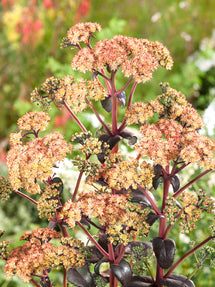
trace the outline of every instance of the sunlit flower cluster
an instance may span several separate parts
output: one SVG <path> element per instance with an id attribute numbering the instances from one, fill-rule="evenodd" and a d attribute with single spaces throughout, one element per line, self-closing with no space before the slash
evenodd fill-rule
<path id="1" fill-rule="evenodd" d="M 47 228 L 41 228 L 31 231 L 26 231 L 20 238 L 20 240 L 25 240 L 29 241 L 33 238 L 39 239 L 38 240 L 42 243 L 46 241 L 50 241 L 52 239 L 56 238 L 60 238 L 61 236 L 57 231 Z"/>
<path id="2" fill-rule="evenodd" d="M 130 125 L 131 124 L 143 124 L 149 119 L 153 117 L 156 113 L 158 114 L 162 114 L 164 111 L 164 106 L 160 104 L 158 100 L 153 100 L 155 101 L 150 101 L 146 103 L 140 102 L 136 102 L 129 107 L 126 111 L 125 115 L 127 119 L 127 123 Z"/>
<path id="3" fill-rule="evenodd" d="M 170 164 L 170 161 L 174 161 L 180 159 L 186 163 L 198 163 L 199 165 L 208 169 L 215 167 L 215 161 L 214 157 L 215 147 L 215 141 L 214 141 L 207 137 L 199 134 L 198 130 L 203 127 L 203 120 L 194 108 L 186 100 L 185 96 L 181 93 L 169 87 L 169 84 L 162 85 L 163 95 L 158 96 L 156 100 L 145 103 L 135 103 L 128 108 L 126 115 L 128 124 L 142 124 L 140 129 L 142 136 L 141 140 L 135 147 L 139 153 L 152 159 L 156 164 L 160 164 L 164 166 Z M 154 118 L 154 123 L 150 123 L 149 118 Z"/>
<path id="4" fill-rule="evenodd" d="M 27 130 L 33 130 L 38 131 L 38 130 L 42 131 L 46 130 L 46 129 L 51 118 L 50 115 L 44 112 L 30 112 L 19 118 L 18 122 L 18 126 L 20 131 Z"/>
<path id="5" fill-rule="evenodd" d="M 183 226 L 183 230 L 187 233 L 191 230 L 197 227 L 195 223 L 199 220 L 200 220 L 202 212 L 205 211 L 209 213 L 212 213 L 215 207 L 215 202 L 204 192 L 200 190 L 201 191 L 197 191 L 197 193 L 187 191 L 180 196 L 179 199 L 182 204 L 182 210 L 180 216 L 182 220 L 179 224 L 179 225 Z"/>
<path id="6" fill-rule="evenodd" d="M 145 222 L 147 211 L 142 211 L 140 206 L 136 206 L 128 202 L 127 196 L 121 195 L 115 195 L 104 193 L 100 194 L 96 194 L 91 191 L 90 193 L 86 193 L 75 202 L 69 201 L 64 204 L 61 214 L 61 218 L 68 223 L 70 227 L 74 227 L 77 221 L 81 221 L 82 214 L 87 216 L 90 218 L 98 218 L 101 225 L 106 226 L 106 230 L 112 241 L 119 240 L 123 243 L 127 243 L 131 235 L 135 233 L 137 235 L 143 232 L 147 234 L 149 226 Z"/>
<path id="7" fill-rule="evenodd" d="M 41 192 L 40 187 L 37 181 L 42 181 L 47 179 L 52 173 L 52 168 L 56 162 L 63 160 L 67 156 L 65 155 L 71 151 L 71 146 L 65 141 L 62 135 L 58 132 L 54 132 L 42 138 L 35 138 L 28 142 L 24 145 L 16 145 L 12 146 L 8 153 L 7 157 L 7 161 L 9 177 L 10 182 L 13 189 L 16 190 L 22 187 L 26 189 L 28 192 L 33 194 Z"/>
<path id="8" fill-rule="evenodd" d="M 88 23 L 79 23 L 73 26 L 68 30 L 67 35 L 68 42 L 72 45 L 76 46 L 78 44 L 82 42 L 86 44 L 88 44 L 90 38 L 94 32 L 99 31 L 99 32 L 102 30 L 100 25 L 96 23 L 86 22 Z"/>
<path id="9" fill-rule="evenodd" d="M 73 111 L 77 113 L 82 111 L 88 107 L 88 104 L 86 100 L 87 97 L 92 100 L 96 101 L 105 99 L 106 93 L 105 89 L 96 81 L 87 81 L 83 79 L 79 79 L 75 82 L 73 77 L 69 75 L 61 79 L 59 78 L 51 77 L 47 79 L 41 86 L 41 91 L 40 93 L 37 87 L 31 94 L 31 100 L 40 104 L 45 108 L 49 107 L 50 103 L 54 102 L 60 109 L 65 102 L 70 106 Z"/>
<path id="10" fill-rule="evenodd" d="M 24 282 L 29 282 L 31 279 L 31 275 L 36 273 L 39 274 L 43 274 L 43 270 L 60 266 L 64 266 L 65 268 L 72 267 L 82 266 L 84 264 L 84 260 L 83 255 L 79 254 L 74 248 L 67 245 L 61 245 L 55 246 L 51 243 L 49 241 L 54 238 L 59 238 L 61 237 L 59 233 L 53 230 L 47 228 L 43 229 L 42 228 L 31 232 L 27 232 L 19 239 L 24 240 L 29 240 L 23 245 L 15 248 L 10 251 L 6 263 L 5 268 L 5 272 L 6 276 L 10 278 L 15 275 L 19 276 Z"/>
<path id="11" fill-rule="evenodd" d="M 178 203 L 173 197 L 169 197 L 166 202 L 165 214 L 166 214 L 168 219 L 171 224 L 173 224 L 177 221 L 179 221 L 179 225 L 183 228 L 182 232 L 188 233 L 188 232 L 197 227 L 196 222 L 200 220 L 203 212 L 214 213 L 215 204 L 214 200 L 203 191 L 199 190 L 196 192 L 186 191 L 178 197 Z"/>
<path id="12" fill-rule="evenodd" d="M 127 159 L 115 164 L 112 168 L 107 169 L 103 176 L 104 176 L 106 182 L 108 182 L 108 185 L 116 190 L 129 189 L 129 187 L 136 188 L 137 188 L 137 184 L 139 184 L 144 187 L 151 187 L 152 183 L 153 173 L 153 167 L 145 162 L 142 162 L 140 165 L 137 160 L 133 159 Z"/>
<path id="13" fill-rule="evenodd" d="M 159 42 L 151 42 L 147 40 L 133 38 L 119 35 L 120 36 L 115 36 L 111 39 L 107 39 L 97 42 L 94 49 L 82 48 L 74 57 L 72 61 L 72 67 L 82 72 L 93 70 L 102 70 L 106 67 L 108 71 L 117 71 L 121 66 L 121 70 L 125 77 L 133 77 L 138 83 L 142 82 L 144 83 L 152 78 L 152 72 L 157 69 L 159 65 L 168 69 L 172 67 L 173 62 L 168 50 Z"/>

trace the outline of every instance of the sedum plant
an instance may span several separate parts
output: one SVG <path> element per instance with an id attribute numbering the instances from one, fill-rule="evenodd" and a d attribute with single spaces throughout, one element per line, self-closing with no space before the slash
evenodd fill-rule
<path id="1" fill-rule="evenodd" d="M 27 113 L 18 120 L 19 131 L 10 135 L 11 147 L 7 156 L 9 178 L 1 178 L 0 193 L 2 201 L 8 199 L 10 193 L 14 192 L 23 197 L 36 207 L 40 218 L 47 218 L 47 227 L 25 232 L 20 239 L 27 242 L 10 250 L 8 241 L 4 240 L 0 243 L 0 256 L 5 262 L 5 273 L 7 277 L 18 276 L 25 282 L 30 282 L 35 286 L 49 287 L 54 285 L 49 276 L 53 269 L 61 268 L 64 274 L 62 286 L 67 286 L 67 282 L 79 287 L 111 286 L 136 287 L 147 286 L 194 287 L 194 282 L 183 274 L 175 274 L 176 267 L 191 254 L 204 247 L 202 258 L 213 261 L 215 249 L 205 244 L 215 238 L 215 227 L 211 226 L 204 240 L 196 245 L 180 258 L 176 260 L 177 247 L 173 239 L 168 236 L 173 228 L 181 228 L 181 232 L 187 233 L 196 227 L 196 223 L 204 213 L 210 213 L 213 219 L 214 201 L 204 190 L 192 191 L 192 184 L 215 168 L 215 142 L 198 132 L 203 126 L 202 118 L 186 99 L 182 93 L 170 87 L 168 83 L 161 83 L 161 94 L 147 102 L 135 102 L 135 90 L 136 86 L 150 80 L 154 71 L 160 66 L 170 70 L 173 62 L 169 52 L 162 43 L 122 36 L 118 36 L 98 42 L 92 47 L 92 40 L 95 32 L 101 30 L 100 25 L 95 23 L 81 23 L 70 28 L 62 42 L 62 48 L 70 47 L 77 49 L 77 54 L 73 57 L 71 65 L 76 71 L 91 73 L 91 80 L 68 75 L 63 78 L 50 77 L 39 87 L 32 92 L 31 99 L 43 107 L 44 111 Z M 51 119 L 47 111 L 53 104 L 60 109 L 67 108 L 74 123 L 80 127 L 80 132 L 73 135 L 70 142 L 66 141 L 61 133 L 55 132 L 43 135 Z M 80 173 L 70 199 L 65 202 L 63 197 L 64 187 L 62 179 L 54 174 L 53 170 L 68 154 Z M 89 108 L 95 115 L 100 123 L 100 128 L 95 131 L 88 131 L 80 120 L 77 114 Z M 179 174 L 192 164 L 198 164 L 203 171 L 184 185 L 180 185 Z M 159 222 L 157 234 L 151 241 L 147 239 L 151 226 L 157 221 Z M 77 230 L 82 230 L 92 244 L 84 244 L 77 236 Z M 122 86 L 115 85 L 119 73 L 126 80 Z M 97 110 L 98 106 L 96 102 L 100 102 L 104 112 L 102 117 Z M 121 151 L 121 146 L 126 143 L 128 148 L 125 156 Z"/>

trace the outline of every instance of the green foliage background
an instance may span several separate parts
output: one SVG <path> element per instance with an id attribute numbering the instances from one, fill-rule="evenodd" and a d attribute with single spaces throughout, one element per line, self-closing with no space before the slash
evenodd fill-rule
<path id="1" fill-rule="evenodd" d="M 154 74 L 154 78 L 148 83 L 137 87 L 134 100 L 143 101 L 156 97 L 160 93 L 159 82 L 164 81 L 169 81 L 172 87 L 182 91 L 202 114 L 214 97 L 212 90 L 215 85 L 215 65 L 211 64 L 208 70 L 202 71 L 196 63 L 200 58 L 203 62 L 213 59 L 215 52 L 215 39 L 209 39 L 202 49 L 202 41 L 206 38 L 211 38 L 215 25 L 214 13 L 215 9 L 215 1 L 211 0 L 206 1 L 202 0 L 173 1 L 169 0 L 158 1 L 126 0 L 119 1 L 115 0 L 91 0 L 87 11 L 79 17 L 81 21 L 98 22 L 103 27 L 103 31 L 97 35 L 97 39 L 110 38 L 116 34 L 123 34 L 129 36 L 159 41 L 163 43 L 170 51 L 175 63 L 171 71 L 160 69 Z M 35 45 L 31 44 L 26 45 L 22 44 L 22 35 L 18 34 L 9 19 L 19 22 L 24 17 L 23 10 L 30 5 L 32 1 L 15 1 L 15 6 L 6 8 L 1 0 L 0 5 L 0 99 L 1 103 L 0 122 L 0 152 L 9 149 L 8 140 L 9 133 L 15 131 L 18 117 L 35 108 L 29 101 L 31 90 L 42 83 L 47 77 L 52 75 L 62 77 L 69 73 L 73 73 L 70 64 L 74 51 L 69 49 L 61 50 L 59 46 L 62 38 L 66 35 L 66 31 L 74 24 L 80 7 L 84 1 L 74 0 L 52 1 L 55 5 L 53 9 L 45 9 L 42 1 L 36 1 L 36 15 L 43 22 L 43 35 L 37 40 Z M 9 201 L 0 204 L 0 229 L 6 230 L 8 239 L 12 241 L 12 247 L 17 246 L 17 240 L 24 231 L 41 226 L 41 222 L 37 216 L 36 210 L 14 194 Z M 193 277 L 196 287 L 212 287 L 215 276 L 215 271 L 206 267 Z M 191 235 L 192 240 L 201 240 L 208 232 L 208 218 L 203 218 L 198 231 L 193 231 Z M 2 274 L 0 280 L 0 286 L 5 287 L 28 286 L 15 277 L 9 282 Z M 192 273 L 194 258 L 190 257 L 181 266 L 179 271 L 186 276 Z M 68 139 L 79 128 L 70 120 L 64 128 L 59 127 Z M 177 239 L 175 244 L 181 248 L 181 256 L 189 249 L 189 245 Z M 203 189 L 209 192 L 208 183 L 209 178 L 205 178 L 199 183 Z M 56 281 L 55 286 L 61 286 L 62 276 L 59 272 L 53 275 Z M 8 172 L 3 161 L 0 165 L 0 176 Z M 92 128 L 92 124 L 85 119 L 84 114 L 80 118 L 87 128 Z M 175 229 L 174 238 L 179 237 L 179 231 Z M 52 116 L 59 115 L 58 111 L 52 110 Z M 17 5 L 22 9 L 20 14 L 16 12 Z M 215 187 L 209 193 L 215 197 Z M 0 275 L 3 269 L 3 262 L 0 262 Z M 11 13 L 11 18 L 5 17 L 6 13 Z M 118 85 L 123 85 L 119 76 Z M 156 232 L 156 223 L 151 236 Z M 42 222 L 42 226 L 46 226 L 46 222 Z M 100 103 L 96 109 L 101 109 Z"/>

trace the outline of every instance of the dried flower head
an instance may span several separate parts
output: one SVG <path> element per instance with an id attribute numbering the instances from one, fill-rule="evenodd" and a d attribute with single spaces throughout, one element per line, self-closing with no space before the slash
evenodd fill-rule
<path id="1" fill-rule="evenodd" d="M 152 78 L 152 72 L 157 69 L 159 65 L 160 65 L 170 70 L 173 62 L 168 50 L 159 42 L 152 42 L 145 40 L 128 37 L 119 35 L 121 36 L 116 36 L 111 39 L 106 39 L 97 43 L 94 49 L 82 48 L 72 60 L 72 66 L 73 68 L 83 72 L 90 70 L 101 70 L 105 68 L 109 71 L 117 71 L 121 66 L 121 70 L 125 77 L 133 77 L 138 83 L 147 81 Z"/>
<path id="2" fill-rule="evenodd" d="M 50 268 L 54 268 L 60 266 L 64 266 L 65 268 L 72 267 L 82 266 L 84 263 L 84 259 L 83 255 L 79 254 L 76 249 L 67 245 L 59 245 L 55 246 L 51 243 L 49 241 L 54 238 L 59 238 L 61 237 L 59 233 L 53 230 L 47 229 L 49 228 L 44 228 L 25 233 L 21 238 L 21 240 L 28 240 L 28 242 L 23 245 L 13 249 L 9 251 L 9 255 L 6 262 L 5 268 L 5 272 L 6 276 L 10 278 L 14 275 L 18 276 L 25 282 L 29 282 L 31 279 L 31 275 L 36 273 L 39 274 L 43 274 L 43 271 Z"/>
<path id="3" fill-rule="evenodd" d="M 13 189 L 18 189 L 24 187 L 28 192 L 33 194 L 41 192 L 40 187 L 37 181 L 42 181 L 47 179 L 52 173 L 52 166 L 59 161 L 63 160 L 67 156 L 65 155 L 71 151 L 71 145 L 67 144 L 62 135 L 58 132 L 55 132 L 48 135 L 43 138 L 37 138 L 33 139 L 22 146 L 18 145 L 12 146 L 8 153 L 7 158 L 7 162 L 10 182 Z"/>
<path id="4" fill-rule="evenodd" d="M 79 23 L 70 28 L 67 33 L 67 38 L 70 45 L 75 46 L 82 42 L 86 44 L 88 44 L 91 37 L 94 32 L 99 31 L 99 32 L 102 30 L 100 25 L 96 23 L 86 22 L 88 23 Z"/>
<path id="5" fill-rule="evenodd" d="M 50 118 L 49 114 L 48 114 L 44 112 L 30 112 L 19 118 L 18 122 L 18 126 L 20 131 L 26 130 L 42 131 L 46 130 L 46 129 L 51 118 Z"/>
<path id="6" fill-rule="evenodd" d="M 117 240 L 126 245 L 130 237 L 135 234 L 135 235 L 146 234 L 148 231 L 149 227 L 145 221 L 146 219 L 147 211 L 142 211 L 140 206 L 137 206 L 128 202 L 127 196 L 121 195 L 116 195 L 104 193 L 96 194 L 92 191 L 89 193 L 85 193 L 75 202 L 69 201 L 65 203 L 61 212 L 61 218 L 68 223 L 70 227 L 74 227 L 76 222 L 81 220 L 83 214 L 90 218 L 98 218 L 101 226 L 106 226 L 106 230 L 110 241 L 112 242 Z"/>

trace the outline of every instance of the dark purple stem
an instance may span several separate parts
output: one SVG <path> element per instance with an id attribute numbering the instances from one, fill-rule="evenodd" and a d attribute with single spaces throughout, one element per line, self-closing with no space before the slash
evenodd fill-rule
<path id="1" fill-rule="evenodd" d="M 87 132 L 87 130 L 86 129 L 80 121 L 73 112 L 69 106 L 66 101 L 64 101 L 64 105 L 72 117 L 77 123 L 82 130 L 83 132 Z"/>
<path id="2" fill-rule="evenodd" d="M 39 287 L 41 286 L 33 279 L 30 280 L 30 281 L 34 286 Z"/>
<path id="3" fill-rule="evenodd" d="M 134 82 L 134 83 L 131 90 L 127 106 L 127 108 L 129 108 L 132 102 L 133 97 L 135 89 L 137 85 L 137 82 Z M 123 131 L 123 130 L 126 126 L 126 125 L 127 120 L 125 116 L 118 130 L 119 133 Z"/>
<path id="4" fill-rule="evenodd" d="M 112 136 L 112 132 L 111 131 L 102 119 L 98 113 L 93 105 L 89 100 L 87 97 L 86 99 L 91 108 L 95 114 L 97 118 L 100 122 L 109 135 Z"/>
<path id="5" fill-rule="evenodd" d="M 76 183 L 75 190 L 74 190 L 72 198 L 72 202 L 74 202 L 79 188 L 82 176 L 83 176 L 83 172 L 80 172 Z"/>
<path id="6" fill-rule="evenodd" d="M 211 171 L 213 169 L 208 169 L 210 170 L 207 170 L 203 172 L 196 177 L 187 184 L 182 188 L 176 192 L 173 196 L 175 198 L 176 198 L 185 190 L 195 182 L 203 176 Z"/>
<path id="7" fill-rule="evenodd" d="M 27 199 L 37 206 L 38 202 L 37 204 L 37 201 L 36 201 L 30 197 L 23 193 L 19 191 L 15 191 L 16 193 L 23 197 Z"/>
<path id="8" fill-rule="evenodd" d="M 129 81 L 124 85 L 122 89 L 118 90 L 116 94 L 118 95 L 119 94 L 126 89 L 133 80 L 133 76 L 130 80 L 129 78 Z"/>
<path id="9" fill-rule="evenodd" d="M 164 278 L 168 278 L 169 276 L 178 265 L 187 257 L 193 253 L 209 241 L 215 237 L 215 236 L 211 236 L 207 238 L 202 242 L 188 252 L 181 257 L 168 271 L 164 276 Z"/>
<path id="10" fill-rule="evenodd" d="M 98 249 L 105 257 L 109 259 L 109 255 L 101 246 L 93 237 L 85 228 L 80 222 L 76 222 L 76 223 L 84 232 L 94 244 Z"/>

